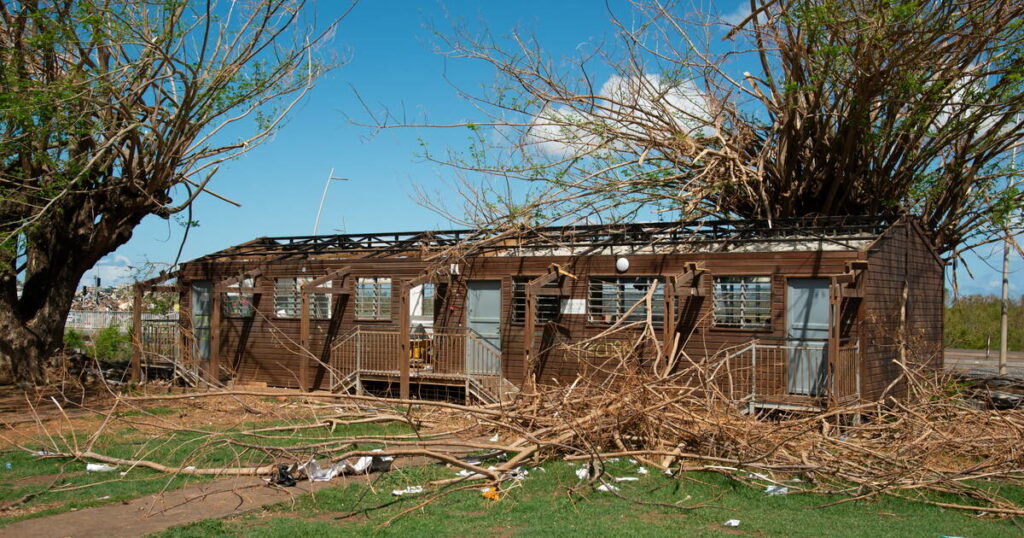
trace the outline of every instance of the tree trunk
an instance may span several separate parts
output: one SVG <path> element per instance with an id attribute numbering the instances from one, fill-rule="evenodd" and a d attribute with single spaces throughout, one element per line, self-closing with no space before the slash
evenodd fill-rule
<path id="1" fill-rule="evenodd" d="M 63 343 L 63 326 L 70 308 L 70 300 L 61 300 L 62 296 L 69 295 L 65 290 L 54 290 L 45 307 L 39 310 L 33 318 L 27 321 L 19 318 L 17 314 L 19 304 L 10 304 L 0 295 L 0 353 L 8 358 L 11 379 L 24 387 L 46 383 L 46 362 L 59 351 Z M 78 279 L 71 284 L 73 290 L 77 285 Z"/>

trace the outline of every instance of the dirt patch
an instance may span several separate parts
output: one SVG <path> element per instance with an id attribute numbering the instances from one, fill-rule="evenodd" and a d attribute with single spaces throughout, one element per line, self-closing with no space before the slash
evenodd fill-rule
<path id="1" fill-rule="evenodd" d="M 43 474 L 39 475 L 33 475 L 24 477 L 14 480 L 10 483 L 16 487 L 35 486 L 48 486 L 57 480 L 66 479 L 71 475 L 65 474 Z"/>

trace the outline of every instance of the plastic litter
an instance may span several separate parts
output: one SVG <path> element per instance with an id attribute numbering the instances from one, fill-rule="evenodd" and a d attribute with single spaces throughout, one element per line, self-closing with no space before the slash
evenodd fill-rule
<path id="1" fill-rule="evenodd" d="M 724 522 L 722 526 L 729 527 L 739 527 L 741 523 L 741 521 L 737 519 L 731 519 Z"/>
<path id="2" fill-rule="evenodd" d="M 57 454 L 53 453 L 52 453 L 46 450 L 40 450 L 38 451 L 32 451 L 31 455 L 39 457 L 53 456 Z"/>
<path id="3" fill-rule="evenodd" d="M 362 456 L 357 459 L 355 463 L 349 465 L 350 469 L 355 473 L 364 473 L 368 471 L 371 467 L 373 463 L 374 458 L 370 456 Z"/>
<path id="4" fill-rule="evenodd" d="M 640 467 L 637 469 L 637 473 L 641 475 L 648 475 L 649 473 L 649 471 L 644 467 Z"/>
<path id="5" fill-rule="evenodd" d="M 787 495 L 789 491 L 787 487 L 775 485 L 771 485 L 773 486 L 768 486 L 765 490 L 766 495 Z"/>
<path id="6" fill-rule="evenodd" d="M 525 480 L 530 472 L 522 467 L 518 467 L 510 472 L 505 476 L 511 480 L 520 481 Z"/>
<path id="7" fill-rule="evenodd" d="M 629 461 L 628 462 L 633 465 L 635 465 L 639 462 L 636 460 L 631 458 L 627 460 Z"/>
<path id="8" fill-rule="evenodd" d="M 747 478 L 750 479 L 758 479 L 767 481 L 771 481 L 769 477 L 763 474 L 759 473 L 748 473 Z"/>
<path id="9" fill-rule="evenodd" d="M 489 441 L 492 442 L 498 442 L 499 440 L 499 434 L 496 434 L 490 438 Z"/>
<path id="10" fill-rule="evenodd" d="M 587 480 L 590 476 L 589 468 L 584 467 L 576 470 L 576 476 L 581 480 Z"/>
<path id="11" fill-rule="evenodd" d="M 616 483 L 617 482 L 626 482 L 637 481 L 640 479 L 636 477 L 627 476 L 623 477 L 619 477 L 615 478 Z"/>
<path id="12" fill-rule="evenodd" d="M 456 476 L 463 477 L 467 477 L 476 474 L 466 469 L 463 469 L 456 473 Z"/>
<path id="13" fill-rule="evenodd" d="M 606 483 L 596 487 L 597 491 L 608 492 L 613 492 L 620 491 L 618 487 L 611 484 Z"/>
<path id="14" fill-rule="evenodd" d="M 272 481 L 273 484 L 284 487 L 294 487 L 296 484 L 296 480 L 292 477 L 289 466 L 285 464 L 279 464 L 276 475 Z"/>
<path id="15" fill-rule="evenodd" d="M 106 464 L 98 463 L 87 463 L 86 468 L 86 472 L 108 472 L 116 470 L 116 466 Z"/>
<path id="16" fill-rule="evenodd" d="M 5 469 L 8 471 L 12 470 L 12 463 L 10 462 L 6 462 L 5 465 Z"/>
<path id="17" fill-rule="evenodd" d="M 313 482 L 320 482 L 329 481 L 339 474 L 345 465 L 344 463 L 338 463 L 326 468 L 321 468 L 317 460 L 313 459 L 300 467 L 304 469 L 309 480 Z"/>
<path id="18" fill-rule="evenodd" d="M 415 494 L 422 493 L 425 489 L 421 486 L 409 486 L 405 488 L 398 490 L 394 490 L 390 493 L 394 496 L 401 496 L 409 494 Z"/>
<path id="19" fill-rule="evenodd" d="M 500 494 L 495 488 L 491 487 L 490 488 L 486 488 L 481 492 L 481 496 L 488 499 L 496 501 L 500 499 Z"/>

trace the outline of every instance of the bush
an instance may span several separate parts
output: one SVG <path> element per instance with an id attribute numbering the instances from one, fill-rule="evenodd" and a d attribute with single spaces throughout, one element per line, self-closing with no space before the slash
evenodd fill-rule
<path id="1" fill-rule="evenodd" d="M 999 348 L 1001 304 L 1000 298 L 993 296 L 969 295 L 958 299 L 946 308 L 945 331 L 945 345 L 950 348 L 985 349 L 991 338 L 991 349 L 995 350 Z M 1024 297 L 1010 301 L 1008 312 L 1008 348 L 1013 351 L 1024 351 Z"/>
<path id="2" fill-rule="evenodd" d="M 131 344 L 130 333 L 122 333 L 119 327 L 112 325 L 99 331 L 95 336 L 93 346 L 94 355 L 99 361 L 114 362 L 127 360 L 130 358 Z"/>
<path id="3" fill-rule="evenodd" d="M 71 351 L 84 351 L 86 348 L 85 338 L 83 334 L 72 328 L 66 328 L 63 337 L 63 342 L 66 350 Z"/>

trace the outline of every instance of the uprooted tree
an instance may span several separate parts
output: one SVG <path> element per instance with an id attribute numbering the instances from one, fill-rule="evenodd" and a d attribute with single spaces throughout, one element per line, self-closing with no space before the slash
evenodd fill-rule
<path id="1" fill-rule="evenodd" d="M 1024 129 L 1019 117 L 1024 101 L 1024 4 L 1009 0 L 918 1 L 844 0 L 751 0 L 748 11 L 725 16 L 692 10 L 690 2 L 630 1 L 631 13 L 609 13 L 616 36 L 603 42 L 581 44 L 573 58 L 551 58 L 533 37 L 516 31 L 504 36 L 458 24 L 437 34 L 447 55 L 491 65 L 498 77 L 485 91 L 464 93 L 484 116 L 470 122 L 470 150 L 427 156 L 462 170 L 501 178 L 483 189 L 471 173 L 463 184 L 473 224 L 499 227 L 600 218 L 625 218 L 664 211 L 672 218 L 695 219 L 703 217 L 773 219 L 793 217 L 863 215 L 881 216 L 920 215 L 934 233 L 935 247 L 949 257 L 1021 230 L 1022 181 L 1010 161 Z M 378 127 L 415 123 L 374 114 Z"/>
<path id="2" fill-rule="evenodd" d="M 302 98 L 332 61 L 314 57 L 318 45 L 333 34 L 334 24 L 318 25 L 303 0 L 266 0 L 219 2 L 212 0 L 143 0 L 125 3 L 107 0 L 27 0 L 0 3 L 0 354 L 10 358 L 15 380 L 34 384 L 44 380 L 44 359 L 58 349 L 65 321 L 79 280 L 95 263 L 131 238 L 134 227 L 148 214 L 166 218 L 184 210 L 205 191 L 219 164 L 247 151 L 266 140 L 297 101 Z"/>

